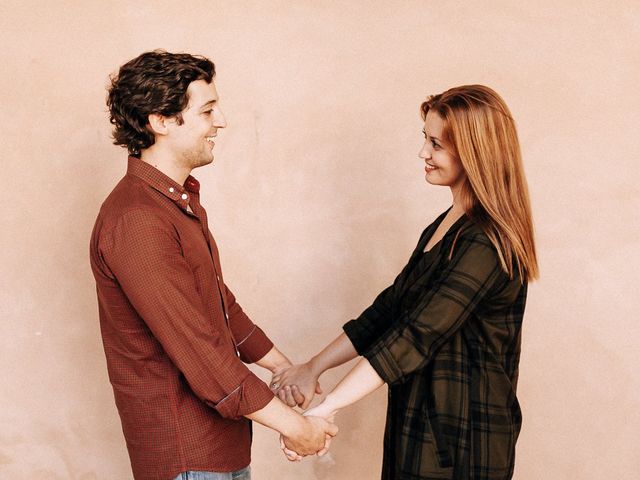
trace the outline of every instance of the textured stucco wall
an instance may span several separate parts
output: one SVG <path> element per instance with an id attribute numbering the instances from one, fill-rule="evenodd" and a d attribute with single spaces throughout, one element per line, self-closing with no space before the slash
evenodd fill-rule
<path id="1" fill-rule="evenodd" d="M 153 48 L 204 54 L 216 61 L 221 104 L 230 125 L 218 136 L 215 165 L 194 172 L 203 185 L 203 200 L 220 247 L 225 275 L 245 309 L 294 360 L 302 360 L 337 335 L 343 322 L 357 315 L 400 270 L 425 225 L 448 206 L 449 192 L 426 185 L 417 153 L 422 141 L 418 106 L 425 96 L 464 83 L 486 83 L 504 96 L 518 123 L 536 220 L 542 279 L 529 290 L 519 392 L 524 414 L 515 479 L 633 479 L 640 468 L 638 440 L 640 391 L 636 281 L 639 264 L 639 137 L 640 9 L 637 2 L 520 2 L 350 1 L 35 2 L 8 0 L 0 3 L 0 126 L 2 194 L 0 220 L 0 363 L 3 379 L 0 400 L 0 477 L 43 479 L 130 479 L 128 460 L 107 375 L 99 333 L 94 285 L 88 262 L 88 239 L 99 205 L 125 170 L 125 153 L 110 144 L 104 101 L 107 75 L 133 56 Z M 328 458 L 289 465 L 277 449 L 276 434 L 257 425 L 253 453 L 254 479 L 375 479 L 379 476 L 386 395 L 384 388 L 337 417 L 341 431 Z M 329 390 L 346 370 L 346 366 L 322 377 Z"/>

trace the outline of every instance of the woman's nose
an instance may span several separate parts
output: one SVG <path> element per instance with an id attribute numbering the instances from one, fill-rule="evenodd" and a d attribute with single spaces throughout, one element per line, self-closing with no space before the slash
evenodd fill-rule
<path id="1" fill-rule="evenodd" d="M 422 148 L 419 153 L 419 158 L 424 159 L 429 159 L 431 156 L 431 150 L 429 147 L 428 142 L 425 142 Z"/>

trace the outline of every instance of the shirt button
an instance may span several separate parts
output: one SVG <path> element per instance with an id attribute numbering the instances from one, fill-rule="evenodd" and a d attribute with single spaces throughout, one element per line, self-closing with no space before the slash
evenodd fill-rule
<path id="1" fill-rule="evenodd" d="M 181 197 L 183 200 L 187 200 L 188 199 L 188 195 L 185 193 L 184 192 L 181 196 Z"/>
<path id="2" fill-rule="evenodd" d="M 174 187 L 170 187 L 169 190 L 170 193 L 173 193 L 175 191 Z"/>

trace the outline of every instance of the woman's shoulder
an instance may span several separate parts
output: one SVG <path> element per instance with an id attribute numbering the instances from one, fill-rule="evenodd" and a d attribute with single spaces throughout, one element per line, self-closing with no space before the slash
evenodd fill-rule
<path id="1" fill-rule="evenodd" d="M 499 255 L 496 247 L 487 234 L 484 228 L 475 220 L 465 215 L 460 224 L 451 234 L 450 245 L 450 258 L 457 253 L 461 253 L 466 252 L 480 254 L 484 256 L 489 256 L 497 259 Z"/>
<path id="2" fill-rule="evenodd" d="M 467 215 L 465 215 L 463 220 L 457 231 L 458 236 L 470 240 L 476 240 L 480 242 L 484 242 L 485 241 L 491 243 L 487 234 L 484 228 L 475 220 Z"/>
<path id="3" fill-rule="evenodd" d="M 450 260 L 457 255 L 458 257 L 465 256 L 473 263 L 479 262 L 487 267 L 495 268 L 499 267 L 504 281 L 507 283 L 521 286 L 526 285 L 526 282 L 522 282 L 515 257 L 512 257 L 512 262 L 513 276 L 510 277 L 507 271 L 505 270 L 503 257 L 498 250 L 498 246 L 491 240 L 485 229 L 480 223 L 468 217 L 460 227 L 457 238 L 450 247 Z"/>

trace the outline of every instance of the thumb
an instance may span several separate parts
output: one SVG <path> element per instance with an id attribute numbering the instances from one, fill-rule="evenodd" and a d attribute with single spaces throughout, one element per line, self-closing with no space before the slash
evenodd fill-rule
<path id="1" fill-rule="evenodd" d="M 339 430 L 338 426 L 332 423 L 327 422 L 327 426 L 326 431 L 327 434 L 333 437 L 333 436 L 337 435 L 337 434 Z"/>
<path id="2" fill-rule="evenodd" d="M 316 383 L 315 392 L 317 394 L 322 394 L 323 392 L 322 388 L 321 387 L 319 382 Z"/>

